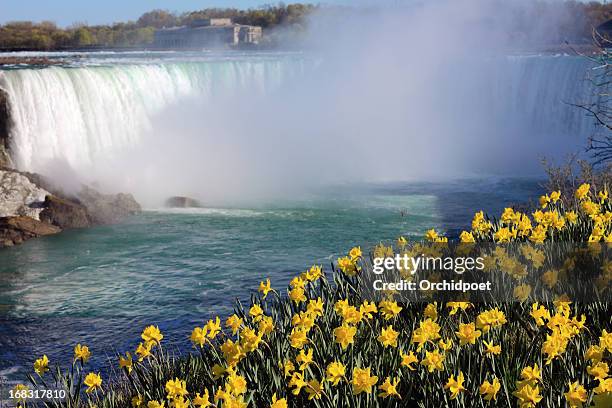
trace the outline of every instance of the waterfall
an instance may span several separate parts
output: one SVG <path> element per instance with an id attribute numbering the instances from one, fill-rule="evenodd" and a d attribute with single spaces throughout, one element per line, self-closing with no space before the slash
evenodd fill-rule
<path id="1" fill-rule="evenodd" d="M 304 64 L 304 59 L 278 57 L 265 60 L 252 59 L 188 62 L 167 62 L 151 64 L 111 64 L 96 66 L 67 67 L 53 66 L 40 69 L 19 69 L 0 71 L 0 85 L 9 95 L 12 125 L 11 130 L 12 155 L 19 169 L 35 171 L 48 159 L 62 159 L 78 170 L 84 170 L 100 157 L 109 157 L 127 147 L 138 146 L 152 129 L 152 119 L 168 108 L 191 98 L 215 99 L 231 93 L 270 93 L 287 82 L 299 80 L 326 64 Z M 460 79 L 452 78 L 452 69 L 445 71 L 436 85 L 435 105 L 442 115 L 435 131 L 448 133 L 457 130 L 459 142 L 465 134 L 479 134 L 485 150 L 496 144 L 514 144 L 518 137 L 545 152 L 547 145 L 566 146 L 566 152 L 579 150 L 594 129 L 594 122 L 582 111 L 568 104 L 592 100 L 592 90 L 585 78 L 593 65 L 583 58 L 562 56 L 496 57 L 485 61 L 473 61 L 473 74 L 462 66 Z M 409 77 L 396 96 L 410 98 L 405 105 L 418 108 L 426 87 Z M 317 123 L 323 123 L 335 108 L 328 95 L 323 93 L 327 102 L 321 105 L 322 113 L 312 109 L 311 115 L 320 115 L 320 121 L 315 117 L 307 124 L 312 132 L 317 132 Z M 384 109 L 369 95 L 360 102 L 362 111 Z M 361 114 L 352 114 L 348 107 L 342 120 L 348 122 L 376 121 Z M 409 122 L 426 121 L 425 117 L 435 117 L 436 111 L 429 116 L 416 113 L 404 121 Z M 409 95 L 411 89 L 418 89 L 421 94 Z M 410 73 L 418 72 L 418 68 L 410 66 Z M 465 143 L 477 143 L 479 139 L 470 139 Z M 484 117 L 488 123 L 485 127 L 481 124 Z M 376 86 L 376 77 L 370 80 Z"/>
<path id="2" fill-rule="evenodd" d="M 230 92 L 269 92 L 300 71 L 301 63 L 281 60 L 248 61 L 182 62 L 175 63 L 71 67 L 52 66 L 42 69 L 21 69 L 0 71 L 0 86 L 8 93 L 11 112 L 11 151 L 18 168 L 32 171 L 47 160 L 61 158 L 77 169 L 83 169 L 101 155 L 108 155 L 127 146 L 135 146 L 150 131 L 152 117 L 172 105 L 192 97 L 211 98 Z"/>

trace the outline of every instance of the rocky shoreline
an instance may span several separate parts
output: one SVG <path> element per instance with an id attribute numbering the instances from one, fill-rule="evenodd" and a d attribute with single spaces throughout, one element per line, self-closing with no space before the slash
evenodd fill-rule
<path id="1" fill-rule="evenodd" d="M 84 228 L 121 222 L 127 217 L 140 212 L 141 208 L 131 194 L 103 194 L 88 186 L 83 186 L 78 193 L 66 194 L 49 180 L 38 174 L 22 172 L 6 167 L 0 167 L 0 248 L 14 246 L 32 238 L 56 234 L 67 229 Z"/>

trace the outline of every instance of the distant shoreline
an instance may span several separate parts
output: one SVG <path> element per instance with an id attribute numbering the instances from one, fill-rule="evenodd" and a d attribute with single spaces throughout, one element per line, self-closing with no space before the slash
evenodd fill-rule
<path id="1" fill-rule="evenodd" d="M 62 48 L 45 50 L 27 49 L 4 49 L 0 48 L 0 67 L 5 66 L 26 65 L 37 66 L 60 65 L 64 63 L 61 59 L 57 59 L 53 56 L 44 55 L 44 53 L 74 53 L 77 59 L 79 53 L 104 52 L 186 52 L 223 51 L 298 51 L 286 49 L 257 47 L 247 47 L 204 49 L 200 48 L 177 48 L 173 49 L 153 47 L 100 47 L 96 46 L 94 47 Z M 591 55 L 600 52 L 593 44 L 570 44 L 568 45 L 546 46 L 521 49 L 518 48 L 506 50 L 506 55 L 555 55 L 563 54 L 570 55 Z M 19 53 L 41 53 L 41 55 L 9 55 Z"/>

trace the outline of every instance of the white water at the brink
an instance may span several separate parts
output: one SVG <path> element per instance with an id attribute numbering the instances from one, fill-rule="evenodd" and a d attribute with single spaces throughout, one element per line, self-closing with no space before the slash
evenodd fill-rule
<path id="1" fill-rule="evenodd" d="M 152 122 L 155 116 L 167 108 L 193 97 L 209 99 L 225 96 L 229 93 L 246 92 L 264 93 L 278 86 L 290 77 L 294 77 L 302 68 L 300 62 L 276 61 L 247 61 L 118 65 L 110 66 L 90 66 L 74 68 L 52 67 L 41 69 L 22 69 L 0 72 L 0 85 L 9 95 L 12 125 L 11 133 L 12 153 L 19 169 L 35 171 L 40 170 L 49 160 L 64 159 L 75 169 L 81 171 L 97 161 L 105 159 L 127 147 L 139 145 L 152 131 Z"/>
<path id="2" fill-rule="evenodd" d="M 235 190 L 265 188 L 265 180 L 281 188 L 285 177 L 296 183 L 390 180 L 453 176 L 483 172 L 510 175 L 532 174 L 539 171 L 538 158 L 545 155 L 556 158 L 582 149 L 595 124 L 581 110 L 567 104 L 589 101 L 592 93 L 586 78 L 592 66 L 583 58 L 562 56 L 497 57 L 480 59 L 464 64 L 460 70 L 431 70 L 424 79 L 414 66 L 393 67 L 391 85 L 383 78 L 369 78 L 367 68 L 352 78 L 332 77 L 338 67 L 326 71 L 325 62 L 280 56 L 276 59 L 152 63 L 8 70 L 0 73 L 0 85 L 9 95 L 12 122 L 11 137 L 13 158 L 21 170 L 46 172 L 53 161 L 65 161 L 77 174 L 160 201 L 164 194 L 187 194 L 220 200 L 226 195 L 223 185 Z M 142 191 L 157 188 L 165 184 L 164 193 L 149 196 Z M 190 182 L 178 180 L 195 171 L 199 174 Z M 135 162 L 126 166 L 126 154 Z"/>

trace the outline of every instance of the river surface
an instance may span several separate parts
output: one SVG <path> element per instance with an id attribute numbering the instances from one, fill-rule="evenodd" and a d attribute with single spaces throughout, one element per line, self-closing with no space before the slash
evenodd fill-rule
<path id="1" fill-rule="evenodd" d="M 20 246 L 0 251 L 0 373 L 12 380 L 22 379 L 36 357 L 46 353 L 53 362 L 69 363 L 74 345 L 78 342 L 88 344 L 93 352 L 92 367 L 102 367 L 114 352 L 132 350 L 137 344 L 140 332 L 147 324 L 158 324 L 165 334 L 167 343 L 184 350 L 191 348 L 188 337 L 192 329 L 214 314 L 230 315 L 235 297 L 246 301 L 261 279 L 269 277 L 275 288 L 284 288 L 290 279 L 314 263 L 323 264 L 329 273 L 330 262 L 354 245 L 366 246 L 404 236 L 418 238 L 429 228 L 436 227 L 455 235 L 460 228 L 468 228 L 475 208 L 497 214 L 507 205 L 526 201 L 540 193 L 539 180 L 523 179 L 473 179 L 458 182 L 394 184 L 345 187 L 314 195 L 301 201 L 239 209 L 233 208 L 178 210 L 148 210 L 122 224 L 67 232 L 54 236 L 29 241 Z"/>

